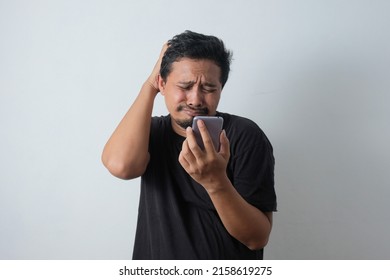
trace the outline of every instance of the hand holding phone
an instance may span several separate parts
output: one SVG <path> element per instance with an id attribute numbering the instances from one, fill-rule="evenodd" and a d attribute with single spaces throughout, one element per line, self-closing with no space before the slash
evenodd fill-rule
<path id="1" fill-rule="evenodd" d="M 215 150 L 218 152 L 220 147 L 220 134 L 222 130 L 223 124 L 223 118 L 218 116 L 195 116 L 193 120 L 192 128 L 194 132 L 195 137 L 198 144 L 201 148 L 203 150 L 205 149 L 204 145 L 198 126 L 197 122 L 198 120 L 202 120 L 204 122 L 207 129 L 214 145 Z"/>

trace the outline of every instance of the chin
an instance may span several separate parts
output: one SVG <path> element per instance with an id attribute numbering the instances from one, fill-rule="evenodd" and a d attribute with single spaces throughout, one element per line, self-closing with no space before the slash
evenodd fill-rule
<path id="1" fill-rule="evenodd" d="M 190 126 L 192 126 L 193 118 L 192 116 L 192 118 L 184 119 L 176 119 L 174 120 L 178 125 L 184 129 L 185 129 Z"/>

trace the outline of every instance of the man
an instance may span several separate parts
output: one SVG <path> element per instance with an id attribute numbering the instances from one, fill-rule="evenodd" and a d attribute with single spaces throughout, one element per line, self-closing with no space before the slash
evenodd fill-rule
<path id="1" fill-rule="evenodd" d="M 276 210 L 276 198 L 274 188 L 274 159 L 271 145 L 266 137 L 256 124 L 247 119 L 225 113 L 217 112 L 218 103 L 230 70 L 231 53 L 225 49 L 223 42 L 215 37 L 187 31 L 174 37 L 165 44 L 152 73 L 143 85 L 138 96 L 106 144 L 102 156 L 103 163 L 113 175 L 123 179 L 131 179 L 141 176 L 141 193 L 133 259 L 262 259 L 264 247 L 268 241 L 272 226 L 272 212 Z M 216 115 L 224 117 L 224 129 L 220 136 L 220 148 L 216 151 L 203 121 L 197 121 L 206 149 L 201 149 L 198 145 L 191 127 L 193 118 L 198 115 Z M 151 117 L 155 98 L 159 91 L 163 95 L 169 115 L 160 117 Z"/>

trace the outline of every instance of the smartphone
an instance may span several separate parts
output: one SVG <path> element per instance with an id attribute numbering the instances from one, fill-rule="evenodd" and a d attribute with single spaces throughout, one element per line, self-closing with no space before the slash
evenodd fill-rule
<path id="1" fill-rule="evenodd" d="M 220 134 L 222 130 L 223 124 L 223 118 L 218 116 L 195 116 L 193 120 L 192 128 L 194 132 L 196 140 L 201 149 L 204 150 L 204 145 L 198 126 L 197 122 L 198 120 L 202 120 L 204 122 L 209 133 L 213 143 L 216 151 L 219 151 L 220 145 Z"/>

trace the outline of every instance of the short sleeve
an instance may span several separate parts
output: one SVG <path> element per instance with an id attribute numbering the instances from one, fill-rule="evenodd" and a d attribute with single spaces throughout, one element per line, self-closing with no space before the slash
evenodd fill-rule
<path id="1" fill-rule="evenodd" d="M 274 185 L 274 172 L 275 162 L 272 145 L 262 130 L 252 121 L 245 119 L 239 125 L 235 124 L 236 128 L 232 128 L 231 139 L 231 161 L 229 165 L 231 179 L 233 184 L 237 190 L 243 197 L 248 202 L 264 212 L 277 211 L 277 206 L 276 195 Z"/>

